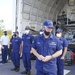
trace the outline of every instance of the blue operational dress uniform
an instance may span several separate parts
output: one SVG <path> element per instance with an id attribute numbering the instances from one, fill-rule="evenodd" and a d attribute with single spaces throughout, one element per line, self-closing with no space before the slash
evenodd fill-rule
<path id="1" fill-rule="evenodd" d="M 37 36 L 34 41 L 32 45 L 32 48 L 36 49 L 36 50 L 40 55 L 44 56 L 44 57 L 48 55 L 52 55 L 56 52 L 62 49 L 62 48 L 58 39 L 57 40 L 57 36 L 56 38 L 53 34 L 49 34 L 51 35 L 47 38 L 44 37 L 44 34 L 40 34 L 42 35 Z M 44 62 L 40 60 L 37 58 L 36 61 L 36 66 L 35 67 L 37 71 L 37 75 L 57 75 L 57 69 L 56 58 L 50 60 L 46 62 Z M 52 22 L 48 21 L 44 24 L 47 26 L 47 24 L 50 28 L 51 27 L 53 28 L 52 24 L 49 24 Z M 50 26 L 49 26 L 49 25 L 50 25 Z"/>
<path id="2" fill-rule="evenodd" d="M 23 59 L 24 66 L 27 71 L 30 71 L 31 67 L 31 54 L 30 53 L 32 42 L 34 38 L 30 33 L 26 34 L 23 34 L 22 38 L 23 44 L 22 59 Z"/>
<path id="3" fill-rule="evenodd" d="M 19 67 L 20 65 L 20 54 L 19 53 L 20 49 L 20 45 L 22 41 L 23 40 L 19 37 L 14 37 L 11 42 L 12 42 L 12 58 L 11 56 L 12 60 L 12 61 L 15 67 Z"/>
<path id="4" fill-rule="evenodd" d="M 62 38 L 59 38 L 60 43 L 61 43 L 62 48 L 63 52 L 62 50 L 62 55 L 60 55 L 57 59 L 57 67 L 58 71 L 57 69 L 57 75 L 64 75 L 64 60 L 61 59 L 61 58 L 63 54 L 65 46 L 66 47 L 68 47 L 68 43 L 66 39 L 64 37 L 60 37 Z M 62 31 L 59 27 L 56 31 L 56 33 L 62 33 Z"/>
<path id="5" fill-rule="evenodd" d="M 59 42 L 55 36 L 51 34 L 51 36 L 49 38 L 45 39 L 43 34 L 41 35 L 40 35 L 37 37 L 36 38 L 34 41 L 33 45 L 31 46 L 35 49 L 36 49 L 39 54 L 45 56 L 54 54 L 55 52 L 61 49 L 61 46 Z M 56 59 L 55 58 L 47 62 L 43 62 L 37 59 L 36 58 L 36 63 L 37 75 L 57 75 L 57 69 L 56 65 L 57 67 L 56 63 Z"/>

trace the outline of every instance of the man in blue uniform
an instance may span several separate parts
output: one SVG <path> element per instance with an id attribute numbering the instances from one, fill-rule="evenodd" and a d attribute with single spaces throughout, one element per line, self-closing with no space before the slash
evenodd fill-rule
<path id="1" fill-rule="evenodd" d="M 51 20 L 47 20 L 43 23 L 44 27 L 44 33 L 43 34 L 36 37 L 32 45 L 32 49 L 31 52 L 37 57 L 36 62 L 36 66 L 35 66 L 37 70 L 37 75 L 57 75 L 57 71 L 56 58 L 57 57 L 62 54 L 62 48 L 58 39 L 51 33 L 53 29 L 53 22 Z"/>
<path id="2" fill-rule="evenodd" d="M 67 40 L 63 37 L 62 36 L 62 29 L 58 28 L 56 31 L 56 35 L 59 40 L 61 44 L 63 49 L 62 48 L 63 52 L 62 50 L 62 55 L 60 55 L 57 59 L 57 66 L 58 72 L 57 70 L 57 75 L 64 75 L 64 60 L 67 50 L 68 44 Z"/>
<path id="3" fill-rule="evenodd" d="M 29 26 L 26 26 L 25 29 L 25 33 L 22 37 L 23 45 L 22 57 L 25 69 L 27 70 L 25 71 L 23 71 L 22 74 L 25 74 L 30 75 L 31 65 L 31 53 L 30 55 L 31 45 L 32 43 L 34 38 L 30 33 L 29 34 L 30 30 Z"/>
<path id="4" fill-rule="evenodd" d="M 44 30 L 42 29 L 40 29 L 40 34 L 43 34 Z"/>
<path id="5" fill-rule="evenodd" d="M 14 37 L 11 42 L 12 44 L 12 58 L 11 56 L 13 64 L 15 67 L 12 69 L 10 70 L 18 72 L 20 69 L 20 55 L 22 50 L 21 49 L 22 45 L 22 41 L 20 37 L 19 36 L 19 32 L 16 31 L 14 35 Z"/>

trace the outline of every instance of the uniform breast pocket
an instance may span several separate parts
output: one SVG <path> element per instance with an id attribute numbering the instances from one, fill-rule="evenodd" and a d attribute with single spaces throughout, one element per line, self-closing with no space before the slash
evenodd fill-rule
<path id="1" fill-rule="evenodd" d="M 37 52 L 40 53 L 41 53 L 42 49 L 42 45 L 40 44 L 35 45 L 37 46 Z"/>
<path id="2" fill-rule="evenodd" d="M 42 45 L 41 47 L 41 44 L 37 44 L 37 48 L 40 49 L 41 49 Z"/>
<path id="3" fill-rule="evenodd" d="M 56 46 L 50 45 L 48 49 L 48 54 L 52 54 L 51 55 L 55 53 L 56 51 Z"/>
<path id="4" fill-rule="evenodd" d="M 18 44 L 20 42 L 17 40 L 14 42 Z"/>
<path id="5" fill-rule="evenodd" d="M 18 42 L 18 40 L 15 40 L 15 42 Z"/>
<path id="6" fill-rule="evenodd" d="M 30 37 L 27 37 L 28 40 L 30 40 Z"/>

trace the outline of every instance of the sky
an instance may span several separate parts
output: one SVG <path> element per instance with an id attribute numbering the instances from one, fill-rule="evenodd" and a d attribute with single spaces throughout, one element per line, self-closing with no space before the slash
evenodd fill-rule
<path id="1" fill-rule="evenodd" d="M 2 25 L 5 25 L 7 31 L 7 29 L 12 29 L 13 21 L 13 0 L 0 0 L 0 20 L 4 20 L 4 24 Z"/>

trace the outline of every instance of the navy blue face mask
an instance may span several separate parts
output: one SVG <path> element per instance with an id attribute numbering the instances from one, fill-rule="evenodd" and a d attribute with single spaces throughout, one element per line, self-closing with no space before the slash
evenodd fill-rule
<path id="1" fill-rule="evenodd" d="M 49 36 L 51 33 L 46 31 L 47 30 L 44 31 L 45 35 Z"/>
<path id="2" fill-rule="evenodd" d="M 8 33 L 4 33 L 5 37 L 7 34 Z"/>
<path id="3" fill-rule="evenodd" d="M 14 37 L 16 37 L 16 34 L 14 34 Z"/>

